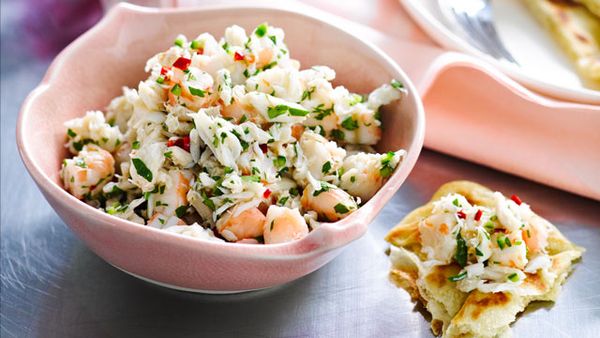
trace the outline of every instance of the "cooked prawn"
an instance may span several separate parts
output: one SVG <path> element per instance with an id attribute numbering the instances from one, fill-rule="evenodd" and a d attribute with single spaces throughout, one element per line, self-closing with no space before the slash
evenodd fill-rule
<path id="1" fill-rule="evenodd" d="M 101 190 L 104 185 L 110 181 L 114 174 L 114 158 L 109 152 L 93 144 L 88 144 L 82 148 L 78 155 L 70 159 L 64 160 L 61 172 L 65 188 L 73 194 L 76 198 L 81 199 L 89 194 L 93 194 Z"/>
<path id="2" fill-rule="evenodd" d="M 350 212 L 356 210 L 358 207 L 356 202 L 353 197 L 340 188 L 322 182 L 320 188 L 315 188 L 312 183 L 306 186 L 301 199 L 301 203 L 304 209 L 313 210 L 319 215 L 319 219 L 323 219 L 329 221 L 334 222 L 344 218 L 350 214 Z"/>
<path id="3" fill-rule="evenodd" d="M 305 220 L 301 215 L 297 208 L 292 209 L 285 207 L 280 207 L 275 205 L 271 205 L 267 212 L 266 220 L 264 224 L 264 241 L 266 244 L 283 243 L 299 239 L 307 235 L 309 230 Z"/>
<path id="4" fill-rule="evenodd" d="M 178 208 L 188 205 L 187 194 L 190 188 L 190 180 L 192 176 L 191 172 L 184 170 L 172 170 L 168 172 L 168 179 L 162 194 L 154 194 L 152 197 L 151 202 L 153 202 L 153 210 L 166 216 L 171 216 L 175 215 Z"/>
<path id="5" fill-rule="evenodd" d="M 236 241 L 249 238 L 255 238 L 263 235 L 263 229 L 266 216 L 256 207 L 254 208 L 247 209 L 235 216 L 235 209 L 226 211 L 224 215 L 217 221 L 216 225 L 217 229 L 222 236 L 229 241 Z"/>

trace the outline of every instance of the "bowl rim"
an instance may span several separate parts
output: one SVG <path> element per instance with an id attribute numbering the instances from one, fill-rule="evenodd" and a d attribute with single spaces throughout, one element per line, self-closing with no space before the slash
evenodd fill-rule
<path id="1" fill-rule="evenodd" d="M 399 188 L 413 168 L 423 146 L 425 131 L 425 114 L 421 99 L 413 83 L 403 70 L 387 55 L 372 43 L 361 39 L 339 24 L 324 18 L 335 16 L 313 8 L 309 14 L 301 9 L 285 7 L 280 4 L 225 4 L 186 8 L 150 8 L 124 3 L 120 3 L 109 10 L 98 23 L 71 43 L 57 55 L 50 65 L 40 83 L 31 91 L 22 104 L 17 121 L 16 138 L 19 153 L 28 171 L 42 192 L 50 194 L 63 205 L 81 214 L 87 211 L 89 216 L 93 216 L 103 223 L 112 227 L 119 227 L 120 231 L 129 232 L 150 237 L 161 236 L 165 239 L 177 240 L 180 245 L 197 249 L 199 246 L 220 249 L 223 255 L 247 252 L 251 247 L 255 258 L 266 259 L 281 259 L 293 256 L 298 258 L 336 249 L 357 239 L 365 233 L 368 225 Z M 397 170 L 370 200 L 349 216 L 337 222 L 323 224 L 318 228 L 310 231 L 308 235 L 300 239 L 284 243 L 263 245 L 210 241 L 172 233 L 112 216 L 77 199 L 52 180 L 30 156 L 25 135 L 26 128 L 24 122 L 31 112 L 31 108 L 42 94 L 49 90 L 67 60 L 80 49 L 81 44 L 104 31 L 107 26 L 114 24 L 119 25 L 119 17 L 125 15 L 176 15 L 181 13 L 224 12 L 236 10 L 262 10 L 295 15 L 313 23 L 318 23 L 349 37 L 366 49 L 400 76 L 416 106 L 415 116 L 416 124 L 415 136 L 401 164 L 407 170 Z M 379 203 L 375 210 L 369 213 L 377 202 Z M 347 236 L 340 236 L 342 232 Z"/>

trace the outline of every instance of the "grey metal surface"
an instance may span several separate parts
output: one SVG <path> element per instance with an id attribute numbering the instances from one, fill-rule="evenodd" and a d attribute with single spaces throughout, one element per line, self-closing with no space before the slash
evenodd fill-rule
<path id="1" fill-rule="evenodd" d="M 425 202 L 441 183 L 455 179 L 471 179 L 507 193 L 517 193 L 537 211 L 558 225 L 565 235 L 588 250 L 568 281 L 557 303 L 539 303 L 520 317 L 514 328 L 517 337 L 597 337 L 600 327 L 600 203 L 550 188 L 430 151 L 424 151 L 413 173 L 376 220 L 364 237 L 348 246 L 340 256 L 318 271 L 290 284 L 264 291 L 224 296 L 190 294 L 166 289 L 145 283 L 115 269 L 90 252 L 69 230 L 45 201 L 26 172 L 17 154 L 14 131 L 19 106 L 26 95 L 42 77 L 49 61 L 33 59 L 17 35 L 3 8 L 2 13 L 1 119 L 1 332 L 1 337 L 156 337 L 203 336 L 288 337 L 430 337 L 428 316 L 412 303 L 405 292 L 393 286 L 387 278 L 389 264 L 384 252 L 387 247 L 382 238 L 395 223 L 412 209 Z"/>

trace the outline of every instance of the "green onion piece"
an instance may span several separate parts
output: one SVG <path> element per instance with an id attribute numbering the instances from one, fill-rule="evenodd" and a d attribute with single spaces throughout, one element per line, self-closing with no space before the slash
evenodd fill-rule
<path id="1" fill-rule="evenodd" d="M 458 200 L 459 199 L 454 199 L 452 203 L 453 205 L 459 207 L 461 206 Z"/>
<path id="2" fill-rule="evenodd" d="M 279 155 L 277 158 L 273 159 L 273 162 L 276 168 L 280 168 L 285 166 L 287 161 L 286 162 L 286 157 L 284 156 Z"/>
<path id="3" fill-rule="evenodd" d="M 191 41 L 190 48 L 196 50 L 197 50 L 202 47 L 201 46 L 200 41 L 196 40 L 192 40 L 194 41 Z"/>
<path id="4" fill-rule="evenodd" d="M 507 237 L 506 236 L 504 241 L 505 243 L 508 247 L 512 247 L 512 245 L 510 239 Z"/>
<path id="5" fill-rule="evenodd" d="M 181 37 L 177 37 L 174 42 L 174 45 L 178 46 L 183 48 L 184 42 L 183 38 Z"/>
<path id="6" fill-rule="evenodd" d="M 151 182 L 153 178 L 153 174 L 152 173 L 141 159 L 137 158 L 132 158 L 132 162 L 136 170 L 137 174 L 141 176 L 149 182 Z"/>
<path id="7" fill-rule="evenodd" d="M 275 46 L 277 43 L 277 41 L 276 36 L 272 36 L 274 35 L 270 36 L 269 37 L 269 38 L 273 43 Z"/>
<path id="8" fill-rule="evenodd" d="M 136 142 L 135 140 L 132 144 L 132 149 L 139 149 L 140 147 L 140 142 L 136 140 Z"/>
<path id="9" fill-rule="evenodd" d="M 499 238 L 497 238 L 497 243 L 500 249 L 503 250 L 505 246 L 504 242 Z"/>
<path id="10" fill-rule="evenodd" d="M 513 273 L 507 276 L 508 280 L 512 281 L 513 282 L 517 282 L 519 281 L 519 277 L 517 273 Z"/>

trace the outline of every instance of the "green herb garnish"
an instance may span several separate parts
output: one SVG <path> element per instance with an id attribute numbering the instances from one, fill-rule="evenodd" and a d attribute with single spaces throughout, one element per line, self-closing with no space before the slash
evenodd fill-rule
<path id="1" fill-rule="evenodd" d="M 141 159 L 137 158 L 132 158 L 132 162 L 136 170 L 137 174 L 141 176 L 149 182 L 151 182 L 153 178 L 153 174 L 152 173 Z"/>

